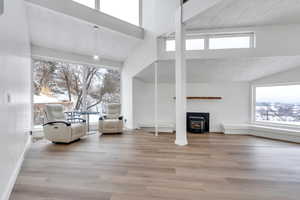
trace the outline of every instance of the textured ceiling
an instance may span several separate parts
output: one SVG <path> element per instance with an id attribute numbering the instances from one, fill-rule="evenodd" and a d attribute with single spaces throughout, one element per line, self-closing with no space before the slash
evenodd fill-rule
<path id="1" fill-rule="evenodd" d="M 219 28 L 241 27 L 248 26 L 270 25 L 285 24 L 289 24 L 300 23 L 300 0 L 223 0 L 222 2 L 211 8 L 202 13 L 188 24 L 188 28 L 202 29 Z"/>
<path id="2" fill-rule="evenodd" d="M 254 58 L 232 59 L 218 59 L 196 60 L 187 60 L 187 81 L 191 83 L 204 82 L 237 82 L 244 81 L 246 82 L 251 81 L 273 74 L 285 71 L 293 68 L 300 67 L 300 56 L 295 56 L 291 57 L 268 57 Z M 158 72 L 159 82 L 164 83 L 175 83 L 175 65 L 174 61 L 160 61 L 158 66 Z M 155 66 L 151 65 L 138 74 L 136 77 L 146 82 L 154 82 L 154 67 Z"/>
<path id="3" fill-rule="evenodd" d="M 32 44 L 43 47 L 74 53 L 85 55 L 93 55 L 94 53 L 95 39 L 92 25 L 76 19 L 32 4 L 27 4 L 27 9 L 29 20 L 30 33 Z M 98 37 L 97 48 L 98 54 L 103 57 L 119 61 L 124 61 L 140 40 L 115 32 L 105 29 L 100 28 Z"/>

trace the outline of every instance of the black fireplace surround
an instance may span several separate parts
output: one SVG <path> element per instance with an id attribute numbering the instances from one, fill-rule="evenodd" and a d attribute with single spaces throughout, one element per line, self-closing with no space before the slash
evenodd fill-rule
<path id="1" fill-rule="evenodd" d="M 191 133 L 207 133 L 210 131 L 209 128 L 210 125 L 209 124 L 210 117 L 209 113 L 202 113 L 188 112 L 187 115 L 187 131 Z"/>

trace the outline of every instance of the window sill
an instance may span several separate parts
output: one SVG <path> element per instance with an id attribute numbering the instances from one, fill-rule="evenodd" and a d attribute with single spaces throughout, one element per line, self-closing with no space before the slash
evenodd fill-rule
<path id="1" fill-rule="evenodd" d="M 250 123 L 248 124 L 223 124 L 223 127 L 225 134 L 240 134 L 257 135 L 257 133 L 263 132 L 268 133 L 285 136 L 300 137 L 300 128 L 298 127 L 291 127 L 284 126 L 286 127 L 280 126 L 282 127 L 274 126 L 271 124 L 264 124 Z"/>
<path id="2" fill-rule="evenodd" d="M 256 121 L 250 124 L 260 126 L 270 127 L 279 128 L 286 129 L 299 130 L 300 132 L 300 125 L 291 124 L 283 123 L 270 122 L 264 121 Z"/>

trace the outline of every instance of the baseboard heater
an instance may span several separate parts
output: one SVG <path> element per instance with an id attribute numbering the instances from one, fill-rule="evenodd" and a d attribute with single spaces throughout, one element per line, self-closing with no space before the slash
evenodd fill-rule
<path id="1" fill-rule="evenodd" d="M 160 132 L 173 133 L 175 130 L 175 125 L 171 123 L 159 123 L 158 126 L 159 133 Z M 153 123 L 141 123 L 138 125 L 139 129 L 144 129 L 150 132 L 155 132 L 155 124 Z"/>

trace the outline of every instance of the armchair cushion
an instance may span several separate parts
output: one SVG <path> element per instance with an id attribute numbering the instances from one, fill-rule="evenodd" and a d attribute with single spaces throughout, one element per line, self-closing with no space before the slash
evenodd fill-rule
<path id="1" fill-rule="evenodd" d="M 124 117 L 120 116 L 120 108 L 121 108 L 120 104 L 109 104 L 107 105 L 106 106 L 105 113 L 106 114 L 99 118 L 99 132 L 104 133 L 122 133 L 123 131 L 123 118 Z"/>
<path id="2" fill-rule="evenodd" d="M 46 105 L 45 112 L 46 117 L 47 121 L 43 126 L 44 134 L 46 139 L 53 142 L 58 143 L 70 143 L 77 140 L 81 137 L 86 135 L 86 124 L 84 119 L 78 119 L 78 121 L 82 123 L 72 124 L 65 120 L 64 116 L 63 107 L 62 105 L 57 105 L 53 104 L 51 105 Z"/>
<path id="3" fill-rule="evenodd" d="M 64 109 L 62 105 L 58 104 L 47 104 L 45 107 L 45 113 L 47 121 L 47 122 L 56 121 L 65 121 Z"/>

